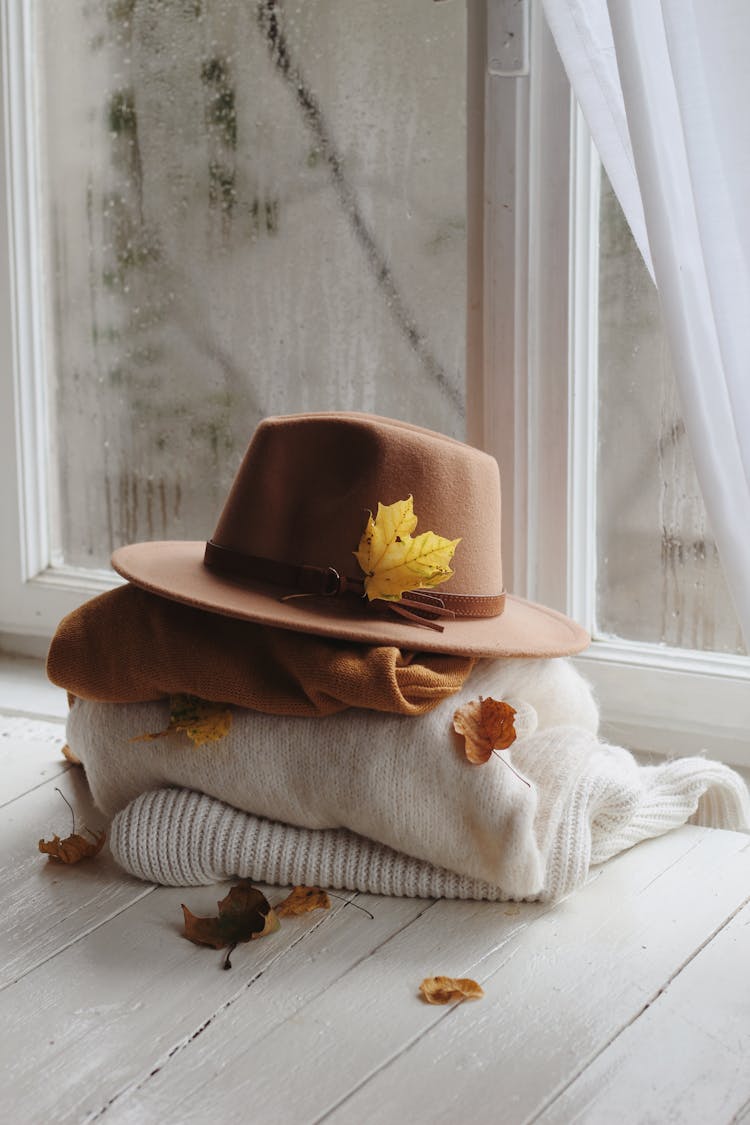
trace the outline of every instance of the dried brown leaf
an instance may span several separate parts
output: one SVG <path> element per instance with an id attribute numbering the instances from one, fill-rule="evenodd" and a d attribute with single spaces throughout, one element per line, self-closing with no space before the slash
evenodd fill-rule
<path id="1" fill-rule="evenodd" d="M 465 738 L 465 753 L 468 760 L 475 764 L 482 764 L 488 761 L 494 750 L 502 750 L 507 748 L 517 739 L 514 723 L 515 709 L 506 703 L 493 698 L 480 698 L 465 704 L 454 713 L 453 725 L 456 732 Z"/>
<path id="2" fill-rule="evenodd" d="M 318 909 L 330 909 L 331 903 L 328 894 L 318 887 L 295 886 L 288 897 L 274 907 L 279 917 L 296 916 Z"/>
<path id="3" fill-rule="evenodd" d="M 182 907 L 185 925 L 184 936 L 195 943 L 212 946 L 217 949 L 256 939 L 279 929 L 278 917 L 263 894 L 248 881 L 244 880 L 230 888 L 226 897 L 218 902 L 218 915 L 214 917 L 201 917 L 194 915 L 183 903 Z"/>
<path id="4" fill-rule="evenodd" d="M 50 861 L 66 864 L 75 864 L 86 858 L 92 858 L 97 855 L 103 846 L 106 839 L 106 832 L 102 831 L 101 833 L 91 833 L 93 839 L 89 840 L 79 834 L 74 833 L 62 840 L 57 834 L 50 841 L 39 840 L 38 847 L 40 852 L 48 855 Z"/>
<path id="5" fill-rule="evenodd" d="M 184 936 L 196 944 L 208 945 L 218 950 L 228 944 L 227 939 L 220 932 L 218 917 L 203 917 L 194 915 L 187 906 L 181 904 L 184 920 Z"/>
<path id="6" fill-rule="evenodd" d="M 62 746 L 61 751 L 62 755 L 70 762 L 75 765 L 80 765 L 82 764 L 79 758 L 73 752 L 67 743 Z"/>
<path id="7" fill-rule="evenodd" d="M 478 983 L 469 978 L 453 978 L 445 976 L 426 977 L 419 986 L 423 998 L 427 1003 L 440 1005 L 468 999 L 478 999 L 484 996 L 484 991 Z"/>

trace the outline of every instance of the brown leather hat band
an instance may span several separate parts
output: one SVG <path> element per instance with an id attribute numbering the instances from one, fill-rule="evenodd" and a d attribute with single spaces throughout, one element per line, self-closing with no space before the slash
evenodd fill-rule
<path id="1" fill-rule="evenodd" d="M 334 569 L 292 564 L 257 556 L 253 556 L 221 546 L 210 540 L 205 545 L 204 564 L 210 568 L 226 575 L 249 579 L 284 587 L 302 593 L 334 596 L 342 593 L 340 576 Z M 361 588 L 355 592 L 363 593 L 363 584 L 359 583 Z M 348 584 L 348 589 L 354 589 L 353 584 Z"/>
<path id="2" fill-rule="evenodd" d="M 350 593 L 362 596 L 364 592 L 364 579 L 341 576 L 335 568 L 293 564 L 247 554 L 224 547 L 209 539 L 205 547 L 204 564 L 211 569 L 228 576 L 253 580 L 276 585 L 301 594 L 328 596 L 339 596 Z M 502 613 L 505 605 L 505 593 L 487 596 L 450 594 L 426 589 L 405 595 L 407 605 L 412 597 L 432 603 L 424 606 L 425 611 L 440 614 L 441 610 L 449 611 L 451 616 L 482 618 L 496 617 Z M 400 603 L 385 603 L 394 606 Z"/>

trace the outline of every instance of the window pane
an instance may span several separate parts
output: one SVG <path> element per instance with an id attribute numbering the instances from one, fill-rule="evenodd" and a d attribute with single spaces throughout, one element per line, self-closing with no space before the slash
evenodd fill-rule
<path id="1" fill-rule="evenodd" d="M 105 565 L 113 545 L 144 538 L 204 538 L 209 534 L 256 421 L 268 413 L 330 409 L 361 409 L 406 418 L 462 438 L 465 334 L 465 4 L 427 0 L 310 0 L 282 3 L 227 0 L 36 0 L 40 125 L 49 304 L 47 311 L 58 561 L 80 565 Z"/>
<path id="2" fill-rule="evenodd" d="M 598 552 L 597 625 L 600 633 L 694 649 L 736 653 L 745 651 L 698 485 L 680 413 L 675 383 L 662 330 L 657 295 L 607 179 L 603 175 L 600 218 Z"/>

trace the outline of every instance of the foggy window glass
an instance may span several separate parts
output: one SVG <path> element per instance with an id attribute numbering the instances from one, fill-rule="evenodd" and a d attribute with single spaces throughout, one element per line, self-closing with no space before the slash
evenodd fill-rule
<path id="1" fill-rule="evenodd" d="M 598 568 L 597 631 L 635 640 L 730 653 L 744 652 L 741 634 L 697 482 L 661 324 L 657 294 L 607 179 L 603 176 L 600 221 L 598 525 Z"/>
<path id="2" fill-rule="evenodd" d="M 272 413 L 356 408 L 396 416 L 463 438 L 466 276 L 465 121 L 466 12 L 462 0 L 297 0 L 35 0 L 45 253 L 56 561 L 85 566 L 106 566 L 113 546 L 147 538 L 205 539 L 211 532 L 237 466 L 258 419 Z"/>

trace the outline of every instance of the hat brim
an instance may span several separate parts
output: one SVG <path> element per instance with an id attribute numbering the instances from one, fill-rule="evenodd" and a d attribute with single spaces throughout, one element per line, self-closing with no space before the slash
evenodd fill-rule
<path id="1" fill-rule="evenodd" d="M 192 541 L 170 541 L 131 544 L 114 551 L 111 565 L 122 576 L 140 588 L 178 602 L 215 613 L 292 631 L 331 637 L 368 645 L 387 645 L 410 651 L 438 652 L 481 657 L 558 657 L 578 653 L 590 643 L 589 633 L 558 611 L 508 595 L 501 616 L 483 619 L 446 619 L 443 633 L 387 617 L 352 598 L 295 597 L 285 601 L 279 587 L 253 582 L 242 582 L 218 575 L 203 564 L 205 543 Z"/>

